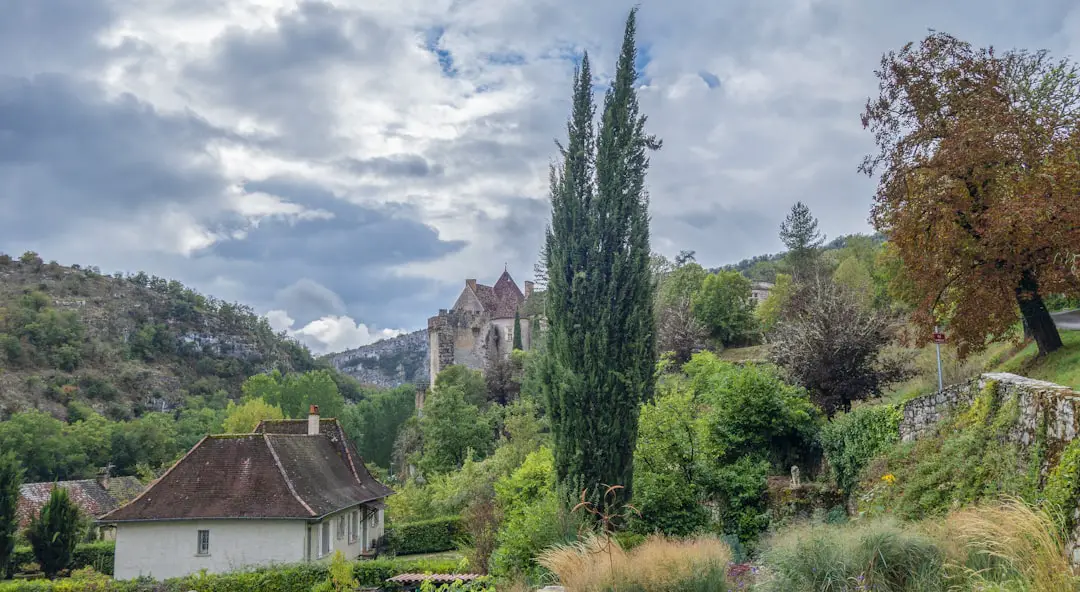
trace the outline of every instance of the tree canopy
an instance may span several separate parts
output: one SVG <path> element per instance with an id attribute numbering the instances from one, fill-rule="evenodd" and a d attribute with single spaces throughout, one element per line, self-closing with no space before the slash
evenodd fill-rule
<path id="1" fill-rule="evenodd" d="M 1076 262 L 1080 246 L 1080 81 L 1077 67 L 1066 60 L 1054 61 L 1044 52 L 1011 51 L 1000 54 L 990 49 L 978 49 L 945 33 L 932 33 L 921 42 L 884 55 L 878 72 L 880 95 L 868 101 L 861 120 L 874 134 L 879 151 L 866 157 L 860 169 L 869 175 L 881 173 L 872 216 L 875 227 L 888 235 L 919 298 L 914 314 L 927 340 L 934 324 L 947 324 L 962 356 L 985 347 L 987 340 L 1007 337 L 1021 317 L 1032 333 L 1042 354 L 1059 348 L 1062 342 L 1042 300 L 1045 293 L 1080 293 Z"/>

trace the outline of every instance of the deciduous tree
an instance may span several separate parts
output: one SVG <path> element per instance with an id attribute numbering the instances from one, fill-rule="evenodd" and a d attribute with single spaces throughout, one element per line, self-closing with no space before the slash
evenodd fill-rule
<path id="1" fill-rule="evenodd" d="M 627 20 L 623 43 L 613 80 L 604 99 L 604 110 L 596 136 L 593 131 L 592 75 L 586 55 L 574 76 L 573 106 L 566 145 L 560 147 L 562 162 L 551 174 L 552 219 L 546 238 L 548 284 L 547 293 L 548 377 L 544 382 L 552 425 L 557 482 L 572 490 L 596 490 L 603 484 L 625 484 L 624 495 L 629 498 L 633 477 L 633 456 L 640 403 L 651 396 L 654 381 L 655 333 L 650 255 L 648 199 L 645 184 L 649 149 L 658 149 L 661 143 L 644 132 L 646 117 L 640 113 L 636 92 L 636 10 L 632 10 Z"/>
<path id="2" fill-rule="evenodd" d="M 920 299 L 914 312 L 927 340 L 934 324 L 947 324 L 962 356 L 985 347 L 987 340 L 1008 337 L 1020 317 L 1026 322 L 1042 355 L 1061 347 L 1061 338 L 1042 300 L 1045 293 L 1080 293 L 1075 258 L 1080 249 L 1080 160 L 1080 137 L 1080 80 L 1076 66 L 1065 60 L 1054 61 L 1044 52 L 1013 51 L 1000 54 L 990 49 L 978 49 L 945 33 L 932 33 L 921 42 L 884 55 L 878 72 L 880 95 L 868 101 L 861 120 L 874 134 L 879 150 L 865 158 L 860 170 L 880 178 L 872 216 L 875 226 L 889 236 Z"/>
<path id="3" fill-rule="evenodd" d="M 706 276 L 700 288 L 694 296 L 692 306 L 695 317 L 700 321 L 711 337 L 726 346 L 745 342 L 756 330 L 750 281 L 737 271 L 722 271 L 718 273 Z"/>
<path id="4" fill-rule="evenodd" d="M 885 349 L 892 339 L 897 325 L 886 313 L 874 310 L 849 291 L 832 283 L 826 278 L 819 278 L 799 291 L 791 304 L 792 309 L 776 330 L 770 353 L 773 359 L 792 379 L 806 388 L 814 401 L 831 417 L 838 409 L 849 411 L 852 401 L 879 396 L 888 385 L 901 381 L 909 375 L 908 359 L 886 355 Z"/>

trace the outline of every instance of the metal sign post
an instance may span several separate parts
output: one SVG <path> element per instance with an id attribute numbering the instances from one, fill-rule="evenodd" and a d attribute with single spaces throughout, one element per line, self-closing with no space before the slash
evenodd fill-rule
<path id="1" fill-rule="evenodd" d="M 937 360 L 938 380 L 939 391 L 943 390 L 942 365 L 940 345 L 945 342 L 945 334 L 940 332 L 938 327 L 935 326 L 933 334 L 933 339 L 935 343 Z"/>

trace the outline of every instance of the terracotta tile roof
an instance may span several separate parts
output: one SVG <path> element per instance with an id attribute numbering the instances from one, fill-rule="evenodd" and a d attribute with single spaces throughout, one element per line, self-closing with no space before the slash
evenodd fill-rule
<path id="1" fill-rule="evenodd" d="M 520 305 L 525 299 L 524 295 L 518 287 L 508 272 L 505 269 L 503 273 L 494 285 L 493 290 L 497 303 L 496 307 L 493 314 L 493 318 L 512 318 Z"/>
<path id="2" fill-rule="evenodd" d="M 321 418 L 320 423 L 320 434 L 324 435 L 330 440 L 339 456 L 344 460 L 350 471 L 360 483 L 378 497 L 388 496 L 394 494 L 393 490 L 375 479 L 368 470 L 362 456 L 358 452 L 352 440 L 347 437 L 341 424 L 335 419 Z M 286 434 L 307 434 L 307 418 L 298 420 L 264 420 L 257 425 L 254 433 Z"/>
<path id="3" fill-rule="evenodd" d="M 316 518 L 351 506 L 385 497 L 393 491 L 376 481 L 363 469 L 367 482 L 357 476 L 361 467 L 353 468 L 341 451 L 352 447 L 334 442 L 331 434 L 311 435 L 273 433 L 274 426 L 266 433 L 213 436 L 206 437 L 135 500 L 101 517 L 103 522 L 216 518 Z M 293 429 L 290 422 L 283 429 Z"/>
<path id="4" fill-rule="evenodd" d="M 492 312 L 498 308 L 498 300 L 495 294 L 493 287 L 481 284 L 477 284 L 474 292 L 484 308 L 485 311 Z"/>
<path id="5" fill-rule="evenodd" d="M 123 503 L 137 496 L 143 489 L 142 483 L 135 477 L 109 477 L 107 489 L 97 479 L 62 481 L 54 484 L 68 491 L 70 497 L 88 516 L 95 517 L 103 515 L 115 509 Z M 37 515 L 43 505 L 47 502 L 53 488 L 54 482 L 24 483 L 20 488 L 20 495 L 17 506 L 18 523 L 20 528 L 25 528 L 33 517 Z"/>

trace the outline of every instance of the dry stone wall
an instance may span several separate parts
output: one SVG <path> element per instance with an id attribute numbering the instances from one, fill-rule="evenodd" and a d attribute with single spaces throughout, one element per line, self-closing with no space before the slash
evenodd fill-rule
<path id="1" fill-rule="evenodd" d="M 994 383 L 1000 401 L 1007 401 L 1017 397 L 1019 403 L 1019 418 L 1009 437 L 1025 446 L 1034 443 L 1040 423 L 1045 416 L 1047 431 L 1046 437 L 1049 450 L 1060 450 L 1077 436 L 1080 411 L 1080 394 L 1065 386 L 1006 373 L 986 373 L 972 380 L 949 387 L 941 391 L 911 400 L 904 405 L 899 435 L 904 442 L 914 440 L 929 432 L 954 409 L 970 405 L 974 399 L 990 382 Z"/>
<path id="2" fill-rule="evenodd" d="M 1057 464 L 1061 452 L 1080 433 L 1080 393 L 1064 386 L 1007 373 L 987 373 L 969 381 L 911 400 L 905 404 L 899 430 L 902 441 L 913 441 L 933 431 L 935 425 L 955 410 L 970 406 L 977 395 L 991 383 L 1001 404 L 1017 400 L 1020 414 L 1008 434 L 1009 439 L 1025 448 L 1035 443 L 1041 425 L 1045 422 L 1046 457 L 1042 468 L 1043 474 Z M 1073 565 L 1080 568 L 1080 506 L 1074 512 L 1077 525 L 1071 534 L 1068 549 Z"/>

